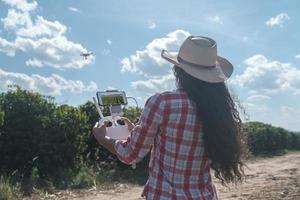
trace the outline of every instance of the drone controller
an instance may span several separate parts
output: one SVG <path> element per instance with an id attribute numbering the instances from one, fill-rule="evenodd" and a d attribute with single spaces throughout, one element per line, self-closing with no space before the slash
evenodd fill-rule
<path id="1" fill-rule="evenodd" d="M 123 114 L 121 105 L 126 105 L 127 103 L 127 99 L 124 91 L 110 90 L 108 90 L 104 92 L 97 92 L 97 97 L 99 104 L 97 103 L 95 98 L 93 98 L 94 102 L 95 105 L 99 114 L 100 119 L 99 122 L 100 126 L 104 124 L 104 122 L 107 122 L 106 127 L 107 136 L 113 139 L 124 140 L 126 140 L 130 133 L 127 125 L 121 117 Z M 104 117 L 99 106 L 100 105 L 109 107 L 110 116 L 106 116 Z"/>
<path id="2" fill-rule="evenodd" d="M 107 136 L 113 139 L 124 140 L 126 140 L 130 133 L 128 129 L 128 127 L 124 120 L 122 118 L 123 114 L 121 105 L 126 105 L 127 103 L 127 99 L 126 95 L 124 91 L 112 90 L 108 90 L 104 92 L 98 92 L 96 93 L 99 104 L 97 102 L 95 98 L 93 98 L 94 102 L 95 105 L 99 114 L 100 119 L 99 122 L 100 126 L 104 124 L 106 121 L 106 136 Z M 110 116 L 106 116 L 104 117 L 99 106 L 99 105 L 104 106 L 108 106 L 109 108 Z M 132 168 L 135 169 L 136 167 L 136 163 L 132 164 Z M 127 98 L 131 98 L 133 97 L 129 97 Z M 136 101 L 134 98 L 133 99 Z"/>
<path id="3" fill-rule="evenodd" d="M 114 139 L 123 140 L 127 139 L 127 138 L 130 134 L 127 124 L 122 119 L 120 116 L 107 116 L 105 117 L 100 119 L 99 122 L 100 126 L 104 124 L 104 122 L 107 122 L 106 127 L 106 132 L 107 132 L 106 136 L 107 136 Z"/>

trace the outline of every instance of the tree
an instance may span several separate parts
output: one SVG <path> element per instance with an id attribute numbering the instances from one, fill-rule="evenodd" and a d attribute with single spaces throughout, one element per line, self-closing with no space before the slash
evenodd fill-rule
<path id="1" fill-rule="evenodd" d="M 249 122 L 244 124 L 245 129 L 247 134 L 249 150 L 255 155 L 264 154 L 272 154 L 281 152 L 287 149 L 297 149 L 298 145 L 300 145 L 300 141 L 298 136 L 294 133 L 279 127 L 275 127 L 268 124 L 263 123 L 259 122 Z"/>
<path id="2" fill-rule="evenodd" d="M 47 128 L 42 137 L 39 138 L 40 143 L 39 148 L 40 153 L 40 157 L 38 161 L 38 168 L 42 175 L 48 178 L 50 177 L 53 181 L 59 185 L 61 185 L 60 180 L 68 180 L 72 175 L 74 173 L 80 169 L 80 167 L 84 165 L 84 161 L 82 156 L 87 147 L 86 142 L 86 138 L 90 135 L 90 130 L 88 124 L 88 119 L 85 113 L 83 113 L 77 108 L 67 105 L 61 105 L 63 106 L 58 106 L 50 117 L 50 121 Z"/>
<path id="3" fill-rule="evenodd" d="M 142 108 L 138 107 L 127 107 L 126 109 L 126 106 L 123 110 L 125 118 L 126 117 L 130 120 L 135 123 L 137 122 L 142 112 Z"/>
<path id="4" fill-rule="evenodd" d="M 4 121 L 4 113 L 1 109 L 0 107 L 0 126 L 2 126 Z"/>
<path id="5" fill-rule="evenodd" d="M 7 173 L 11 173 L 17 170 L 20 175 L 27 177 L 30 175 L 33 164 L 32 160 L 37 156 L 38 148 L 38 144 L 37 137 L 43 134 L 49 121 L 51 113 L 54 111 L 55 107 L 51 98 L 43 96 L 37 93 L 34 93 L 23 90 L 19 87 L 14 87 L 6 93 L 2 93 L 0 96 L 0 104 L 5 114 L 2 127 L 1 128 L 0 145 L 1 149 L 0 153 L 1 161 L 0 170 Z"/>
<path id="6" fill-rule="evenodd" d="M 23 90 L 19 87 L 14 87 L 6 93 L 0 94 L 0 106 L 5 114 L 3 122 L 0 132 L 0 174 L 13 174 L 15 178 L 24 182 L 28 181 L 34 172 L 35 176 L 40 179 L 51 180 L 58 184 L 69 176 L 84 164 L 82 156 L 86 148 L 86 139 L 90 134 L 90 129 L 87 116 L 77 108 L 68 105 L 58 106 L 54 103 L 54 98 L 41 95 L 37 93 Z"/>
<path id="7" fill-rule="evenodd" d="M 83 153 L 83 157 L 85 161 L 86 162 L 90 165 L 95 165 L 101 161 L 109 160 L 113 160 L 116 161 L 116 158 L 108 151 L 100 145 L 98 143 L 92 134 L 92 129 L 96 122 L 99 121 L 99 114 L 98 114 L 96 109 L 94 103 L 90 101 L 89 101 L 84 104 L 79 106 L 79 110 L 84 113 L 86 114 L 87 118 L 88 126 L 90 131 L 90 135 L 86 138 L 86 143 L 87 147 Z M 108 110 L 107 108 L 102 110 L 104 116 L 108 115 Z"/>

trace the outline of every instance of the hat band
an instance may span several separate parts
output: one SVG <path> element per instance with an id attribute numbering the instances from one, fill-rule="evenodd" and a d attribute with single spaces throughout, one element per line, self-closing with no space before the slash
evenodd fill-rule
<path id="1" fill-rule="evenodd" d="M 217 66 L 213 65 L 215 66 L 208 66 L 200 65 L 193 63 L 187 61 L 183 59 L 179 56 L 177 56 L 177 61 L 178 59 L 179 63 L 189 65 L 193 67 L 197 67 L 208 68 L 212 68 Z"/>

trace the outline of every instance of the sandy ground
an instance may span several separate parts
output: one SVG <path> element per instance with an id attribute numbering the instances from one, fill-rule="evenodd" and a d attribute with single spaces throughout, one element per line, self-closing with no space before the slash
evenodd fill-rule
<path id="1" fill-rule="evenodd" d="M 268 158 L 262 158 L 252 159 L 247 162 L 248 168 L 246 171 L 246 181 L 242 184 L 234 187 L 227 188 L 223 186 L 216 180 L 214 180 L 218 191 L 219 199 L 224 200 L 233 200 L 231 199 L 240 200 L 279 200 L 283 199 L 292 200 L 300 200 L 300 152 L 292 152 L 285 155 Z M 143 188 L 144 187 L 132 185 L 122 185 L 112 190 L 101 191 L 94 189 L 87 190 L 79 192 L 77 191 L 64 191 L 43 199 L 62 199 L 67 200 L 71 199 L 78 200 L 118 200 L 122 199 L 127 200 L 141 200 L 140 195 Z"/>

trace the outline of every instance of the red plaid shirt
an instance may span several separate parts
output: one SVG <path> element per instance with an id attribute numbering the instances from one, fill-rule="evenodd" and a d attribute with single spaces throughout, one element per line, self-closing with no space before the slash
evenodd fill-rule
<path id="1" fill-rule="evenodd" d="M 152 146 L 151 155 L 151 159 L 149 163 L 149 177 L 142 195 L 151 200 L 178 199 L 217 200 L 217 195 L 216 190 L 212 182 L 210 174 L 210 161 L 205 155 L 201 127 L 201 123 L 197 122 L 196 107 L 195 103 L 190 101 L 186 93 L 181 89 L 154 95 L 147 100 L 143 112 L 137 125 L 131 132 L 131 136 L 125 141 L 116 141 L 115 148 L 118 158 L 123 162 L 127 164 L 132 164 L 140 161 L 148 152 Z"/>

